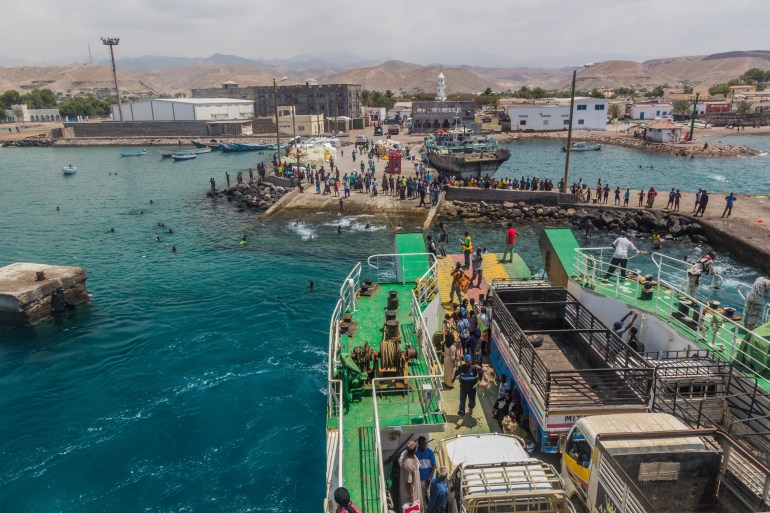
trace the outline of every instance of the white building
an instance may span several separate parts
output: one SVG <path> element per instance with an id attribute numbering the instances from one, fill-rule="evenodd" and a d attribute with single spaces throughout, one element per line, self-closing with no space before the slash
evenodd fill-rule
<path id="1" fill-rule="evenodd" d="M 279 129 L 282 134 L 294 134 L 296 129 L 296 135 L 304 137 L 319 136 L 324 130 L 324 116 L 321 114 L 312 114 L 304 115 L 296 114 L 295 106 L 278 106 L 278 112 L 279 116 L 278 121 Z M 296 115 L 292 116 L 293 112 Z"/>
<path id="2" fill-rule="evenodd" d="M 637 120 L 652 120 L 656 118 L 660 118 L 663 116 L 670 116 L 674 105 L 667 103 L 660 103 L 648 104 L 641 103 L 631 105 L 631 118 Z"/>
<path id="3" fill-rule="evenodd" d="M 10 120 L 16 122 L 58 121 L 61 121 L 60 113 L 58 108 L 48 109 L 29 109 L 25 103 L 20 105 L 12 105 L 10 110 L 6 110 L 6 117 Z"/>
<path id="4" fill-rule="evenodd" d="M 681 133 L 682 129 L 678 125 L 668 122 L 663 121 L 651 123 L 646 130 L 646 140 L 654 142 L 679 142 L 681 138 Z"/>
<path id="5" fill-rule="evenodd" d="M 122 105 L 123 121 L 202 121 L 214 121 L 238 119 L 250 119 L 254 117 L 254 102 L 249 100 L 222 98 L 182 98 L 178 99 L 156 99 L 139 101 Z M 120 118 L 117 105 L 112 105 L 112 119 L 117 122 Z"/>
<path id="6" fill-rule="evenodd" d="M 445 77 L 441 71 L 437 78 L 437 92 L 436 101 L 442 101 L 440 102 L 446 101 L 446 86 Z"/>
<path id="7" fill-rule="evenodd" d="M 520 104 L 511 106 L 508 111 L 511 121 L 511 130 L 520 131 L 549 131 L 566 130 L 569 125 L 569 110 L 570 98 L 546 99 L 539 103 L 531 104 Z M 605 130 L 607 123 L 608 100 L 586 97 L 576 97 L 574 106 L 573 119 L 573 130 Z"/>

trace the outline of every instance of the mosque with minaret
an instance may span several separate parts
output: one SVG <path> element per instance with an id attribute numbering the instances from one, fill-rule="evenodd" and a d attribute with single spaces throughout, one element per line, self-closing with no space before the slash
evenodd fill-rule
<path id="1" fill-rule="evenodd" d="M 474 119 L 475 107 L 473 102 L 463 101 L 447 101 L 447 80 L 441 68 L 436 79 L 436 101 L 417 101 L 412 103 L 412 132 L 417 133 L 431 133 L 441 129 L 459 128 L 463 127 L 472 130 L 477 133 L 480 131 L 480 126 L 476 124 Z"/>

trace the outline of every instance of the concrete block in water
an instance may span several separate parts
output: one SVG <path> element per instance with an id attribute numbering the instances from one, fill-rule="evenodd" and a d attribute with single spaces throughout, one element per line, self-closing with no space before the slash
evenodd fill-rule
<path id="1" fill-rule="evenodd" d="M 82 303 L 88 300 L 88 294 L 85 288 L 86 274 L 82 267 L 58 266 L 30 263 L 15 263 L 0 268 L 0 321 L 25 322 L 35 322 L 51 315 L 53 294 L 60 287 L 63 291 L 64 299 L 66 303 L 74 305 Z M 44 273 L 44 279 L 38 280 L 38 272 Z"/>

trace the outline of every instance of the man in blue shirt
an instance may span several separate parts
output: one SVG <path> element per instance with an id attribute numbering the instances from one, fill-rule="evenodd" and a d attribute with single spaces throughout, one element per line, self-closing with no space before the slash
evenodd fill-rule
<path id="1" fill-rule="evenodd" d="M 737 199 L 732 191 L 727 197 L 725 197 L 726 204 L 725 208 L 721 217 L 730 217 L 734 203 Z"/>
<path id="2" fill-rule="evenodd" d="M 447 476 L 447 471 L 443 466 L 439 471 L 435 479 L 432 481 L 430 489 L 430 500 L 428 504 L 427 513 L 446 513 L 448 510 L 448 488 L 446 480 Z"/>
<path id="3" fill-rule="evenodd" d="M 419 473 L 423 491 L 423 504 L 427 503 L 431 479 L 436 467 L 436 461 L 434 452 L 427 446 L 427 440 L 425 436 L 420 436 L 417 441 L 418 445 L 416 456 L 420 463 Z"/>

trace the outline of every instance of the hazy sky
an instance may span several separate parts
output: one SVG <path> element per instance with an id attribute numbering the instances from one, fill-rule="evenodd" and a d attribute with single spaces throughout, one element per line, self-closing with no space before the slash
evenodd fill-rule
<path id="1" fill-rule="evenodd" d="M 540 62 L 549 65 L 565 65 L 612 58 L 643 58 L 705 54 L 733 50 L 770 49 L 770 0 L 697 1 L 693 0 L 431 0 L 281 0 L 26 0 L 4 2 L 0 54 L 28 62 L 87 61 L 89 42 L 95 59 L 106 55 L 98 36 L 112 35 L 121 37 L 118 56 L 166 55 L 203 58 L 217 52 L 253 58 L 285 58 L 305 54 L 346 52 L 363 58 L 404 60 L 419 63 L 516 64 Z"/>

